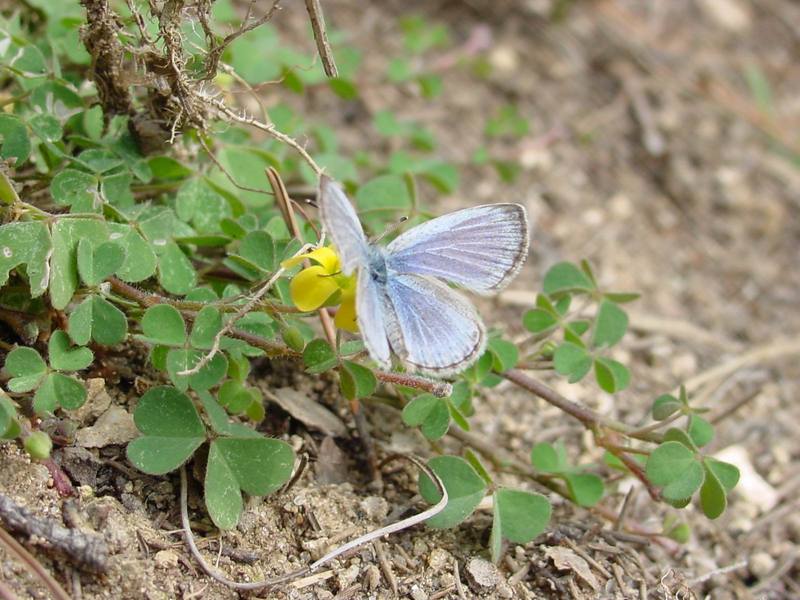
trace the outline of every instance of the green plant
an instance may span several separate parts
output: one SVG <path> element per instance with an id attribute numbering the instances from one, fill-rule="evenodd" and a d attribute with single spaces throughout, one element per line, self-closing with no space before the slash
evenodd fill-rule
<path id="1" fill-rule="evenodd" d="M 354 78 L 360 54 L 331 35 L 339 62 L 338 77 L 328 78 L 312 56 L 290 48 L 271 25 L 240 28 L 234 37 L 199 33 L 176 16 L 139 14 L 133 2 L 109 22 L 86 22 L 84 50 L 77 37 L 84 14 L 77 2 L 38 2 L 43 23 L 24 24 L 16 17 L 0 20 L 0 57 L 8 64 L 2 74 L 8 111 L 0 116 L 0 207 L 0 319 L 19 343 L 5 355 L 8 394 L 0 393 L 0 437 L 20 440 L 34 458 L 46 459 L 50 447 L 36 427 L 38 415 L 80 408 L 87 394 L 79 373 L 97 362 L 95 358 L 134 340 L 149 347 L 148 364 L 159 383 L 142 394 L 133 417 L 142 436 L 128 445 L 128 459 L 144 472 L 159 475 L 181 468 L 197 453 L 207 456 L 203 494 L 210 517 L 219 528 L 234 528 L 243 510 L 242 493 L 266 496 L 290 480 L 295 457 L 289 444 L 256 431 L 266 415 L 260 392 L 247 384 L 251 358 L 287 358 L 313 378 L 329 372 L 352 405 L 380 396 L 433 443 L 448 434 L 465 443 L 463 456 L 436 455 L 427 463 L 449 494 L 448 505 L 427 522 L 432 527 L 451 527 L 465 521 L 487 495 L 493 500 L 491 556 L 500 559 L 504 542 L 527 543 L 547 528 L 552 509 L 544 492 L 558 494 L 582 506 L 597 506 L 614 489 L 605 476 L 612 467 L 639 478 L 654 498 L 684 507 L 699 490 L 700 505 L 709 518 L 720 516 L 739 474 L 735 467 L 702 454 L 714 431 L 685 393 L 658 396 L 653 406 L 654 425 L 638 428 L 610 419 L 571 401 L 522 370 L 545 369 L 576 383 L 592 372 L 600 391 L 612 394 L 627 389 L 632 375 L 615 350 L 629 327 L 624 305 L 638 296 L 603 289 L 588 264 L 558 263 L 548 270 L 535 303 L 520 319 L 528 338 L 516 344 L 501 330 L 493 330 L 484 356 L 446 383 L 399 372 L 383 372 L 368 361 L 359 338 L 337 330 L 328 310 L 338 306 L 340 318 L 353 299 L 348 281 L 321 254 L 318 224 L 288 200 L 284 182 L 315 185 L 323 171 L 346 184 L 370 233 L 378 233 L 403 214 L 416 223 L 431 216 L 421 201 L 459 189 L 459 167 L 436 156 L 437 140 L 422 124 L 401 119 L 388 109 L 374 116 L 375 130 L 401 146 L 386 159 L 342 153 L 335 131 L 281 104 L 270 105 L 259 118 L 243 116 L 206 90 L 211 77 L 227 91 L 239 91 L 274 78 L 292 94 L 323 84 L 345 99 L 360 94 Z M 513 465 L 522 487 L 513 490 L 494 481 L 507 462 L 469 436 L 474 399 L 506 380 L 577 418 L 607 452 L 607 466 L 572 465 L 564 442 L 535 444 L 529 460 Z M 449 43 L 446 28 L 415 17 L 400 24 L 412 59 L 388 62 L 389 80 L 417 86 L 431 100 L 442 90 L 441 74 L 424 71 L 424 55 Z M 166 63 L 183 65 L 167 93 L 153 85 L 127 89 L 100 59 L 110 46 L 118 55 L 122 72 L 132 71 L 135 57 L 150 56 L 149 70 Z M 487 140 L 526 136 L 530 125 L 512 105 L 487 120 Z M 433 504 L 443 497 L 433 477 L 420 476 L 420 494 Z M 231 20 L 231 4 L 219 1 L 206 17 L 215 22 Z M 91 43 L 104 27 L 123 28 L 104 45 Z M 155 43 L 149 34 L 171 27 L 183 33 Z M 86 66 L 94 59 L 94 89 L 86 83 Z M 293 139 L 310 139 L 308 149 Z M 683 417 L 686 426 L 668 428 Z"/>

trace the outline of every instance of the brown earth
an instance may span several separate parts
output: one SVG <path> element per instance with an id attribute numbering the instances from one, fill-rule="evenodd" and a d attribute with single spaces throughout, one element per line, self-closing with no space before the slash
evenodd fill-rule
<path id="1" fill-rule="evenodd" d="M 391 148 L 370 129 L 372 113 L 387 107 L 434 130 L 445 159 L 464 165 L 460 192 L 436 207 L 441 210 L 490 201 L 511 200 L 526 204 L 535 225 L 531 258 L 509 292 L 481 307 L 487 321 L 521 337 L 519 313 L 530 305 L 546 268 L 558 260 L 591 259 L 604 286 L 643 293 L 631 308 L 633 333 L 618 354 L 634 370 L 631 388 L 612 398 L 590 385 L 570 385 L 552 378 L 557 390 L 617 419 L 644 425 L 652 398 L 685 382 L 719 420 L 711 451 L 724 453 L 754 475 L 741 483 L 725 515 L 712 523 L 692 507 L 678 513 L 693 527 L 692 540 L 678 548 L 619 533 L 590 513 L 553 498 L 556 507 L 550 531 L 524 547 L 510 547 L 496 570 L 485 561 L 491 513 L 481 510 L 455 530 L 434 532 L 417 526 L 364 549 L 309 578 L 256 598 L 392 598 L 392 577 L 400 598 L 424 599 L 468 597 L 505 598 L 688 598 L 798 598 L 800 443 L 799 383 L 800 209 L 800 6 L 788 0 L 711 0 L 559 2 L 555 0 L 357 3 L 332 0 L 324 3 L 329 22 L 366 56 L 358 81 L 363 102 L 337 101 L 323 87 L 302 97 L 304 111 L 338 131 L 348 151 L 387 152 Z M 54 492 L 48 471 L 8 444 L 0 447 L 0 490 L 39 515 L 60 519 L 77 503 L 80 527 L 101 533 L 110 546 L 109 572 L 100 577 L 80 572 L 34 543 L 27 545 L 76 598 L 230 598 L 237 594 L 205 577 L 185 550 L 179 530 L 176 477 L 150 478 L 127 469 L 121 445 L 85 453 L 57 451 L 80 493 L 69 505 Z M 238 529 L 221 536 L 209 526 L 196 493 L 189 500 L 203 551 L 235 580 L 276 576 L 317 557 L 327 546 L 379 525 L 387 515 L 420 507 L 410 469 L 384 473 L 382 485 L 369 484 L 357 440 L 337 439 L 340 455 L 316 432 L 309 433 L 275 408 L 286 439 L 318 460 L 288 492 L 250 503 Z M 446 56 L 442 60 L 443 96 L 431 103 L 412 89 L 382 83 L 387 57 L 403 53 L 396 18 L 411 12 L 448 24 L 461 50 L 478 28 L 487 28 L 492 37 L 485 57 L 492 69 L 484 78 Z M 533 443 L 564 438 L 574 457 L 597 462 L 601 455 L 579 423 L 514 388 L 500 386 L 478 401 L 474 433 L 523 459 Z M 524 168 L 516 183 L 506 184 L 486 169 L 470 166 L 471 153 L 482 143 L 485 118 L 511 102 L 531 121 L 531 135 L 491 147 L 494 153 L 521 160 Z M 378 403 L 366 408 L 379 451 L 429 451 L 422 437 L 402 426 L 397 411 Z M 263 366 L 253 373 L 265 387 L 290 385 L 335 407 L 352 432 L 353 424 L 331 383 L 290 377 L 291 365 Z M 627 507 L 627 522 L 655 532 L 672 509 L 654 504 L 641 489 Z M 41 585 L 3 552 L 0 575 L 20 598 L 46 598 Z M 311 48 L 303 6 L 289 3 L 274 23 L 292 39 Z M 771 106 L 759 106 L 747 85 L 745 72 L 756 68 L 771 82 Z M 561 21 L 546 18 L 554 5 L 571 7 Z M 620 510 L 622 492 L 603 500 L 612 513 Z M 108 385 L 115 402 L 127 407 L 129 395 Z M 285 100 L 285 92 L 267 87 L 265 102 Z M 457 452 L 460 444 L 449 438 L 443 446 Z M 530 486 L 505 474 L 502 482 Z"/>

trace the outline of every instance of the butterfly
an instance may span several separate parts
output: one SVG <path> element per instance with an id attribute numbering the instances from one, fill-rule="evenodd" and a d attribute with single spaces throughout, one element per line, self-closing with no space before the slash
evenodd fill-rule
<path id="1" fill-rule="evenodd" d="M 482 295 L 496 293 L 510 282 L 520 270 L 527 255 L 529 244 L 528 220 L 524 206 L 512 203 L 500 203 L 463 209 L 430 220 L 405 231 L 384 247 L 368 240 L 353 206 L 338 183 L 323 174 L 320 179 L 319 205 L 321 221 L 339 254 L 342 274 L 349 275 L 356 271 L 356 318 L 366 348 L 371 358 L 383 368 L 390 368 L 392 353 L 410 370 L 442 377 L 454 374 L 470 366 L 485 351 L 487 334 L 482 321 L 467 298 L 444 282 L 448 282 Z"/>

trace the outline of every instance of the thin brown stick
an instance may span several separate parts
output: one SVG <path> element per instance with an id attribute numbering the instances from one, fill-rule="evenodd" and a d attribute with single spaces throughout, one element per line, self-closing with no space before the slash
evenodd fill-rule
<path id="1" fill-rule="evenodd" d="M 276 12 L 280 7 L 281 0 L 275 0 L 269 10 L 263 16 L 248 24 L 252 10 L 256 0 L 251 0 L 244 20 L 240 28 L 228 35 L 218 44 L 213 45 L 210 49 L 205 60 L 205 73 L 202 79 L 207 80 L 213 79 L 216 76 L 218 63 L 226 47 L 236 39 L 242 35 L 258 27 L 271 20 Z"/>
<path id="2" fill-rule="evenodd" d="M 7 496 L 0 494 L 0 520 L 8 529 L 35 539 L 42 540 L 44 545 L 67 556 L 80 568 L 99 573 L 105 571 L 108 557 L 108 549 L 104 540 L 98 536 L 84 533 L 78 530 L 64 528 L 53 520 L 36 516 L 27 509 L 15 503 Z"/>
<path id="3" fill-rule="evenodd" d="M 293 204 L 289 196 L 285 186 L 277 171 L 270 166 L 266 171 L 267 176 L 273 191 L 274 195 L 287 227 L 295 238 L 302 243 L 302 238 L 298 223 L 294 213 Z M 317 312 L 324 332 L 328 342 L 333 348 L 336 348 L 336 331 L 334 323 L 330 315 L 325 307 L 321 307 Z M 304 265 L 309 266 L 311 261 L 305 260 Z M 317 243 L 322 244 L 321 239 Z"/>
<path id="4" fill-rule="evenodd" d="M 589 430 L 596 431 L 600 428 L 606 428 L 644 441 L 657 442 L 661 440 L 661 435 L 651 432 L 641 432 L 621 422 L 603 416 L 588 408 L 568 399 L 543 383 L 530 377 L 518 369 L 512 369 L 502 374 L 505 378 L 580 421 Z"/>
<path id="5" fill-rule="evenodd" d="M 305 4 L 307 9 L 318 52 L 321 59 L 324 71 L 327 77 L 332 78 L 338 77 L 338 70 L 334 58 L 332 50 L 328 41 L 323 11 L 319 0 L 305 0 Z"/>
<path id="6" fill-rule="evenodd" d="M 8 551 L 12 555 L 16 556 L 35 577 L 42 581 L 56 600 L 70 600 L 69 596 L 61 586 L 43 566 L 20 544 L 7 532 L 4 528 L 0 527 L 0 542 Z"/>
<path id="7" fill-rule="evenodd" d="M 322 174 L 323 170 L 297 141 L 276 129 L 273 123 L 264 123 L 245 115 L 239 115 L 218 99 L 211 98 L 207 98 L 206 101 L 215 107 L 233 121 L 259 129 L 283 143 L 287 144 L 295 150 L 312 169 L 317 176 Z"/>

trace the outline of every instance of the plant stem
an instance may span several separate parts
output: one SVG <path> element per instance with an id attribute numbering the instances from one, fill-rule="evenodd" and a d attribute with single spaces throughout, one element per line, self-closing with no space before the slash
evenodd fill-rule
<path id="1" fill-rule="evenodd" d="M 505 378 L 580 421 L 586 428 L 596 432 L 603 428 L 618 432 L 624 435 L 645 441 L 656 443 L 661 442 L 661 435 L 650 432 L 642 432 L 617 420 L 611 419 L 597 413 L 589 408 L 570 400 L 538 380 L 534 379 L 517 369 L 511 369 L 501 375 Z"/>

